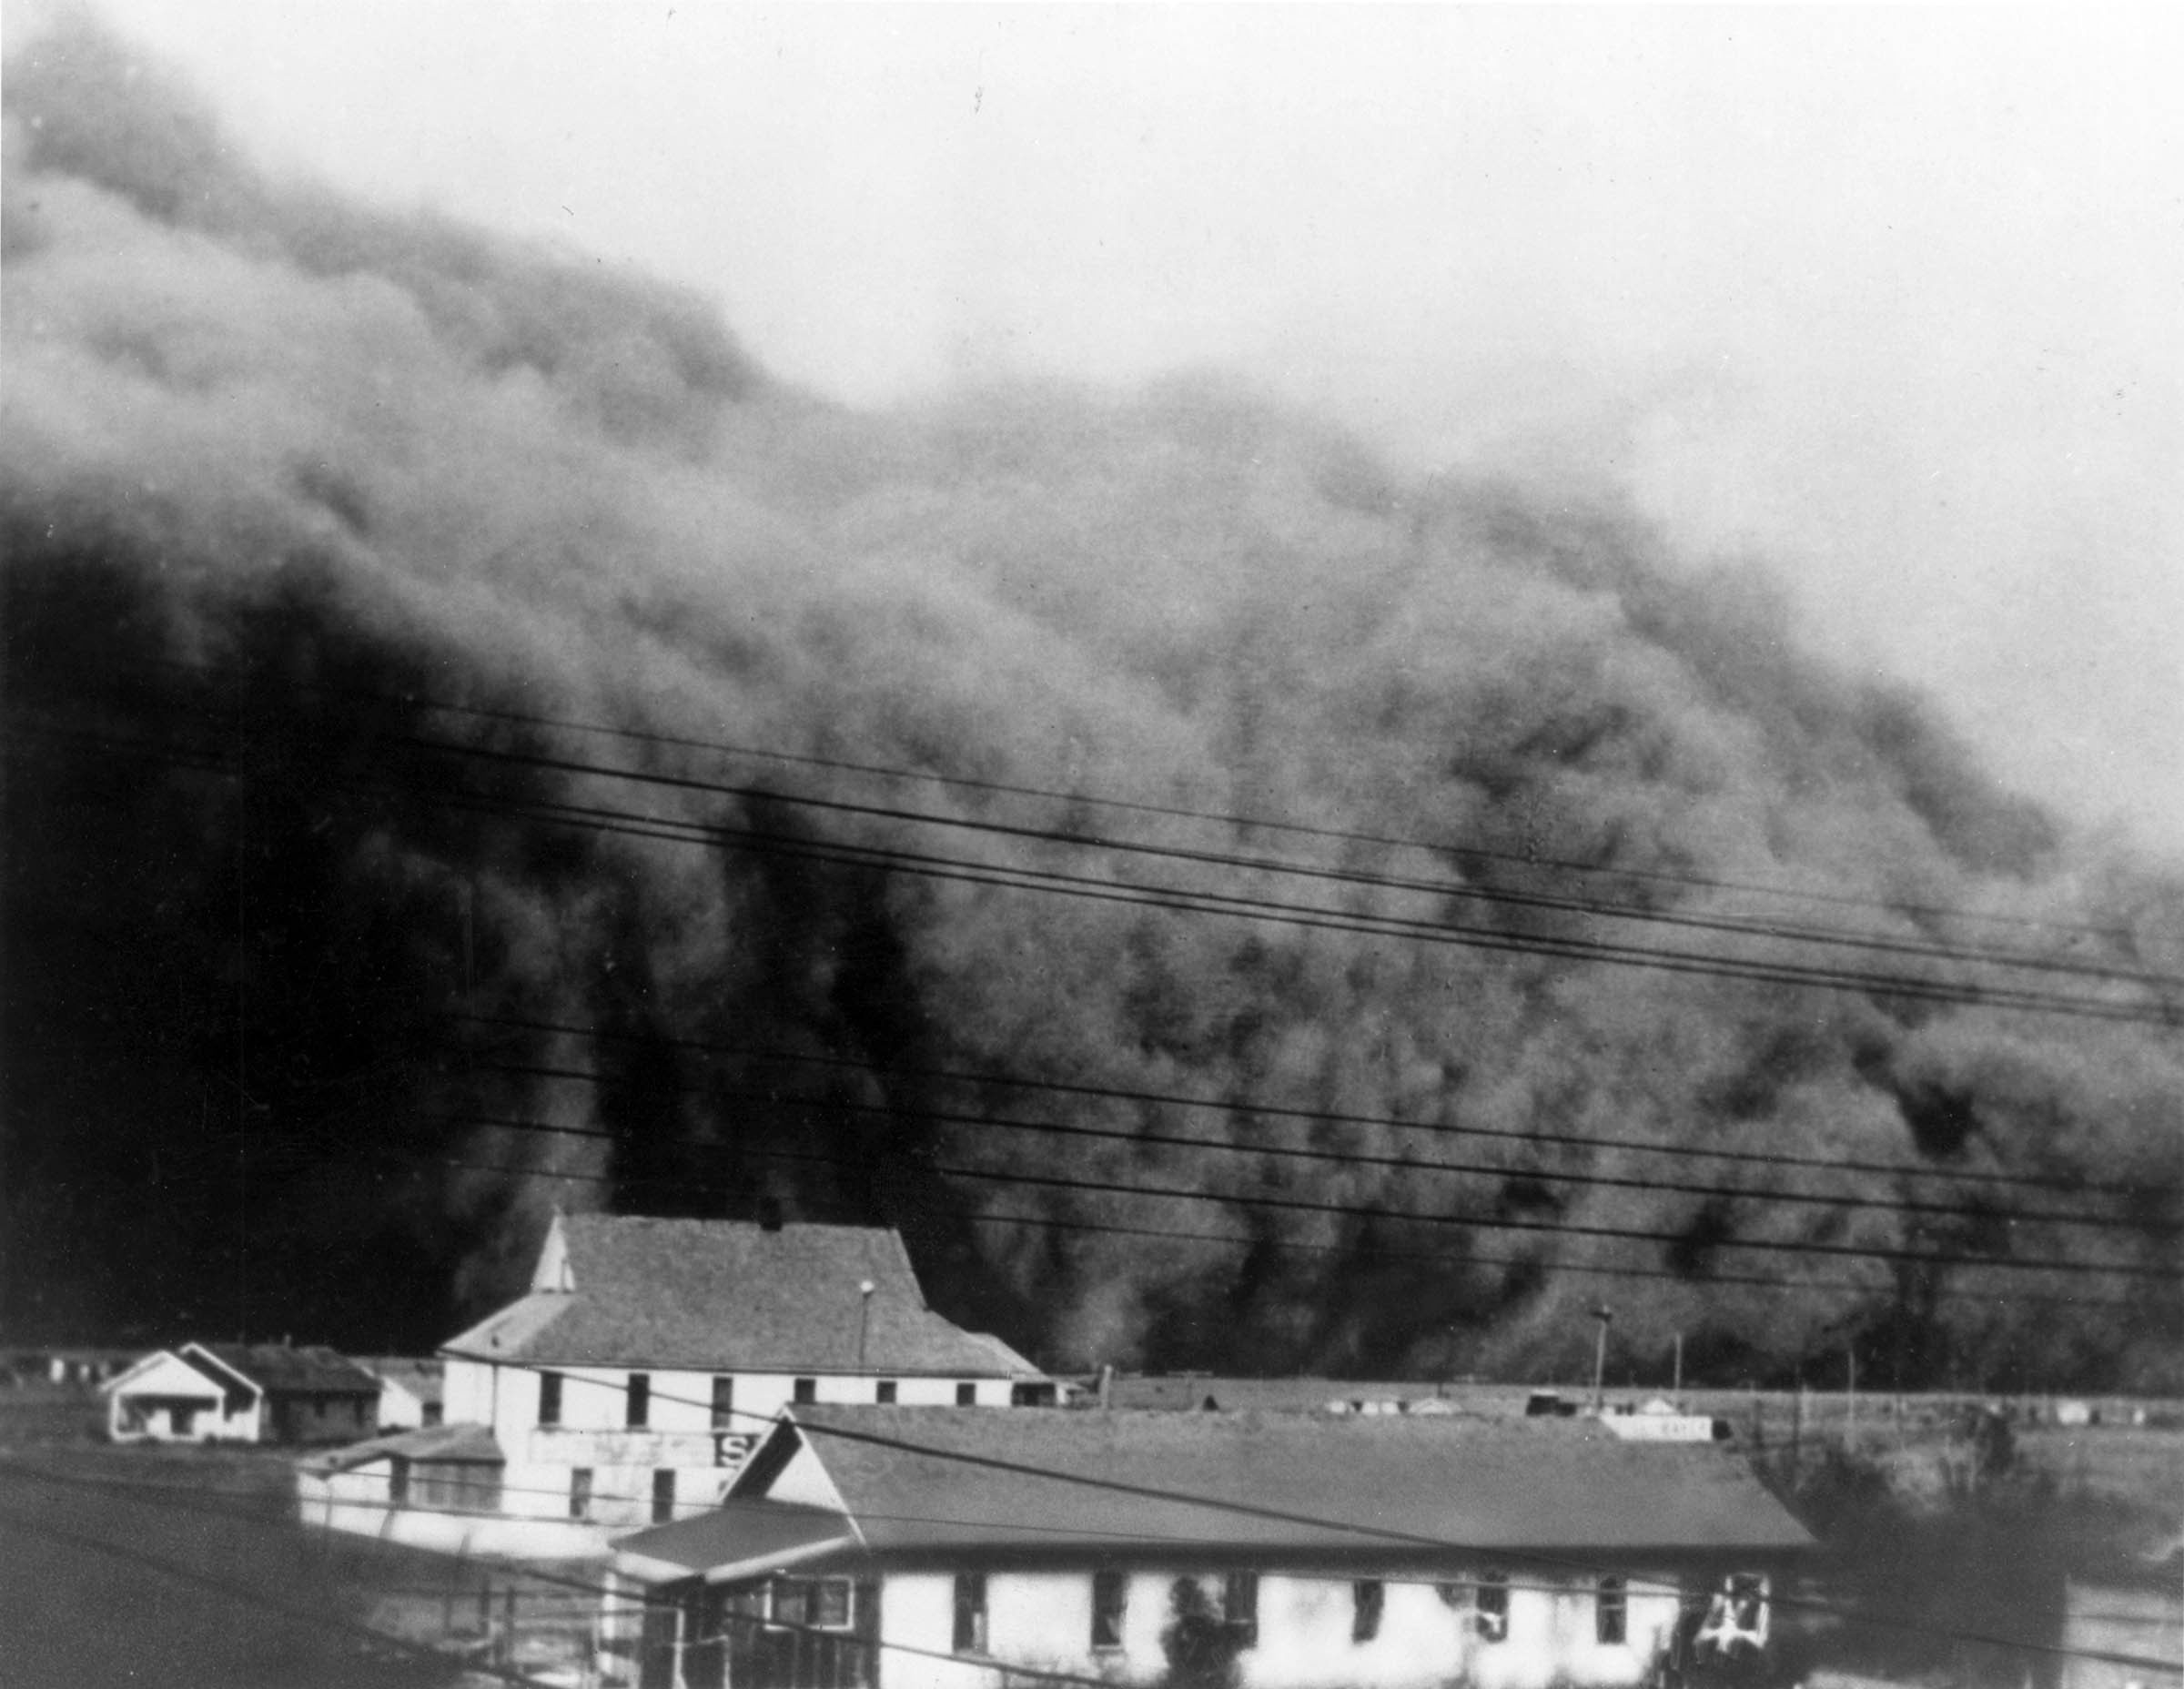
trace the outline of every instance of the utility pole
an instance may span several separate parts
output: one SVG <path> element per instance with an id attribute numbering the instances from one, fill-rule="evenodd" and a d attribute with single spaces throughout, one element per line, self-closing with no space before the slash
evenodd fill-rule
<path id="1" fill-rule="evenodd" d="M 1612 1310 L 1603 1303 L 1593 1310 L 1592 1316 L 1598 1322 L 1593 1384 L 1593 1406 L 1596 1412 L 1604 1408 L 1604 1363 L 1609 1327 L 1613 1318 Z"/>
<path id="2" fill-rule="evenodd" d="M 1673 1366 L 1672 1397 L 1680 1410 L 1682 1405 L 1683 1349 L 1683 1335 L 1679 1330 L 1673 1337 Z"/>

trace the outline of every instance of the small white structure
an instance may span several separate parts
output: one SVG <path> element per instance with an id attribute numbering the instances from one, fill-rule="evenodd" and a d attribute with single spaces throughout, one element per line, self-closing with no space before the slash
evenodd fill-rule
<path id="1" fill-rule="evenodd" d="M 113 1441 L 325 1442 L 349 1440 L 375 1422 L 379 1392 L 379 1381 L 329 1348 L 280 1345 L 190 1345 L 152 1352 L 102 1387 L 108 1400 L 107 1430 Z"/>
<path id="2" fill-rule="evenodd" d="M 442 1424 L 444 1417 L 444 1379 L 442 1363 L 437 1360 L 390 1357 L 368 1358 L 362 1364 L 379 1381 L 380 1390 L 376 1428 L 382 1433 L 404 1430 L 430 1429 Z"/>
<path id="3" fill-rule="evenodd" d="M 160 1350 L 146 1356 L 100 1388 L 107 1397 L 107 1434 L 113 1441 L 207 1441 L 228 1437 L 242 1440 L 227 1408 L 228 1391 L 207 1372 L 172 1350 Z"/>
<path id="4" fill-rule="evenodd" d="M 600 1629 L 604 1684 L 650 1689 L 990 1689 L 1017 1669 L 1148 1685 L 1172 1679 L 1187 1628 L 1196 1654 L 1227 1654 L 1242 1689 L 1520 1689 L 1647 1684 L 1670 1657 L 1690 1659 L 1724 1590 L 1754 1602 L 1761 1646 L 1771 1569 L 1812 1541 L 1738 1460 L 1710 1448 L 1623 1443 L 1583 1420 L 1530 1424 L 1464 1416 L 1110 1412 L 1003 1415 L 909 1409 L 792 1406 L 736 1478 L 720 1511 L 620 1538 Z"/>
<path id="5" fill-rule="evenodd" d="M 711 1509 L 776 1412 L 790 1402 L 915 1402 L 996 1407 L 1054 1403 L 1057 1385 L 996 1337 L 966 1331 L 927 1307 L 900 1235 L 889 1229 L 556 1214 L 541 1248 L 528 1294 L 444 1345 L 444 1431 L 480 1431 L 501 1460 L 491 1512 L 500 1522 L 486 1534 L 476 1484 L 460 1511 L 401 1492 L 403 1458 L 425 1458 L 405 1445 L 379 1441 L 298 1469 L 300 1514 L 306 1521 L 428 1546 L 492 1537 L 491 1553 L 527 1559 L 604 1558 L 612 1533 Z"/>

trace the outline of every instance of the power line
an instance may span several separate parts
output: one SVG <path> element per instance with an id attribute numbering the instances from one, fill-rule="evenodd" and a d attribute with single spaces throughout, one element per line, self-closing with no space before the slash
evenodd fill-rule
<path id="1" fill-rule="evenodd" d="M 2054 1190 L 2057 1181 L 2051 1177 L 1926 1167 L 1772 1151 L 1743 1151 L 1635 1140 L 1406 1120 L 1398 1117 L 1298 1107 L 1258 1101 L 1032 1078 L 986 1071 L 912 1066 L 667 1035 L 618 1033 L 609 1028 L 522 1016 L 450 1010 L 449 1019 L 542 1034 L 573 1036 L 608 1043 L 640 1043 L 706 1056 L 851 1069 L 891 1077 L 1043 1092 L 1098 1101 L 1119 1101 L 1219 1111 L 1309 1123 L 1426 1131 L 1443 1135 L 1776 1166 L 1869 1173 Z M 2089 1194 L 2142 1196 L 2143 1187 L 2132 1184 L 2088 1182 L 2080 1188 Z M 582 1069 L 551 1069 L 552 1076 L 589 1079 L 596 1077 Z"/>
<path id="2" fill-rule="evenodd" d="M 179 1582 L 213 1592 L 229 1600 L 264 1608 L 310 1628 L 331 1628 L 379 1645 L 444 1666 L 459 1663 L 463 1670 L 532 1689 L 553 1689 L 544 1680 L 511 1670 L 467 1661 L 455 1662 L 443 1652 L 318 1607 L 306 1609 L 228 1579 L 220 1578 L 112 1541 L 58 1527 L 8 1508 L 0 1508 L 0 1522 L 46 1539 L 116 1558 Z"/>
<path id="3" fill-rule="evenodd" d="M 2073 1226 L 2151 1234 L 2184 1231 L 2184 1223 L 2030 1209 L 1983 1213 L 1962 1205 L 1899 1198 L 1706 1184 L 1671 1179 L 1462 1161 L 1426 1160 L 1360 1150 L 1249 1142 L 1045 1121 L 988 1113 L 957 1112 L 912 1105 L 855 1102 L 828 1097 L 807 1105 L 827 1112 L 1145 1147 L 1352 1167 L 1395 1168 L 1420 1175 L 1501 1178 L 1512 1181 L 1699 1196 L 1764 1204 L 1786 1204 L 1934 1216 L 1963 1220 Z M 775 1092 L 739 1087 L 709 1087 L 708 1101 L 781 1102 Z M 479 1065 L 495 1070 L 562 1078 L 582 1071 L 500 1062 Z M 478 1124 L 500 1124 L 524 1130 L 523 1123 L 464 1116 Z M 1411 1129 L 1432 1132 L 1433 1127 L 1405 1123 Z"/>
<path id="4" fill-rule="evenodd" d="M 1033 784 L 1002 782 L 613 725 L 556 715 L 456 703 L 411 693 L 393 693 L 296 680 L 297 690 L 518 725 L 547 728 L 641 743 L 649 743 L 992 794 L 1031 798 L 1083 807 L 1208 823 L 1237 831 L 1259 831 L 1497 862 L 1523 868 L 1601 875 L 1715 891 L 1733 891 L 1900 915 L 1924 915 L 2112 939 L 2122 936 L 2115 929 L 2089 925 L 2009 915 L 1919 902 L 1886 900 L 1655 869 L 1613 866 L 1526 853 L 1503 852 L 1459 840 L 1390 835 L 1232 813 L 1141 802 Z M 210 678 L 203 666 L 171 660 L 165 665 L 201 678 Z"/>
<path id="5" fill-rule="evenodd" d="M 842 842 L 814 842 L 757 828 L 740 828 L 612 808 L 500 799 L 443 790 L 430 795 L 450 808 L 511 815 L 608 834 L 697 844 L 778 858 L 881 868 L 918 877 L 1244 919 L 1302 928 L 1405 938 L 1489 951 L 1711 976 L 2107 1020 L 2168 1025 L 2178 1017 L 2170 1008 L 2084 996 L 1575 937 L 1519 933 L 1451 920 L 1380 915 L 1272 898 L 1114 881 L 1089 875 Z M 1125 848 L 1154 855 L 1190 855 L 1155 846 L 1115 844 L 1064 832 L 1014 828 L 573 761 L 396 735 L 391 743 L 431 753 L 804 807 L 925 821 L 978 831 L 1035 835 L 1073 848 Z M 2169 976 L 2096 969 L 2071 963 L 2067 969 L 2131 984 L 2184 986 Z M 2037 959 L 1987 956 L 1985 966 L 2043 966 Z M 1644 922 L 1654 915 L 1630 910 L 1613 917 Z M 1447 895 L 1481 900 L 1474 889 Z"/>
<path id="6" fill-rule="evenodd" d="M 920 1170 L 936 1175 L 1089 1192 L 1327 1213 L 1341 1217 L 1456 1228 L 1472 1228 L 1671 1243 L 1681 1241 L 1673 1233 L 1422 1214 L 1288 1198 L 943 1167 L 920 1161 Z M 1899 1260 L 1937 1268 L 2060 1272 L 2088 1276 L 2110 1273 L 2128 1278 L 2172 1279 L 2159 1269 L 2042 1262 L 1771 1240 L 1724 1241 L 1714 1247 L 1792 1253 L 1815 1252 Z M 683 1192 L 743 1193 L 749 1186 L 734 1180 L 707 1180 L 678 1175 L 600 1174 L 430 1156 L 364 1147 L 358 1153 L 397 1159 L 406 1166 L 434 1165 L 450 1168 L 624 1188 L 655 1187 Z M 1793 1290 L 1835 1288 L 1870 1291 L 1881 1287 L 1843 1282 L 1709 1275 L 1679 1280 L 1696 1290 L 1716 1282 Z M 754 1158 L 847 1168 L 869 1168 L 870 1158 L 775 1148 L 739 1148 L 736 1153 Z M 2008 1301 L 2058 1301 L 2072 1307 L 2145 1307 L 2144 1300 L 2010 1293 Z M 1467 1264 L 1560 1269 L 1559 1263 L 1467 1254 L 1463 1257 L 1418 1257 Z M 1617 1277 L 1678 1278 L 1666 1270 L 1600 1267 L 1586 1270 Z M 546 1131 L 579 1136 L 604 1136 L 585 1128 L 546 1127 Z M 1977 1298 L 1978 1292 L 1943 1288 L 1937 1293 Z M 1189 1234 L 1162 1230 L 1155 1235 L 1181 1238 Z M 1380 1251 L 1360 1248 L 1355 1253 L 1376 1257 Z"/>
<path id="7" fill-rule="evenodd" d="M 1652 967 L 1889 993 L 1936 1000 L 2030 1007 L 2108 1018 L 2139 1018 L 2144 1012 L 2101 999 L 1994 986 L 1951 986 L 1947 982 L 1599 941 L 1520 935 L 1457 922 L 1366 915 L 1325 905 L 1201 892 L 1164 885 L 1128 889 L 1187 901 L 1204 910 L 1271 920 L 1288 916 L 1287 924 L 1437 939 L 1441 942 Z M 925 824 L 1027 841 L 1224 865 L 1206 855 L 1138 844 L 1124 844 L 1054 829 L 1026 828 L 638 770 L 525 752 L 452 744 L 416 735 L 394 735 L 388 742 L 411 749 L 564 774 L 591 776 L 674 790 L 886 820 Z M 1118 883 L 1054 870 L 991 864 L 875 846 L 832 843 L 816 848 L 885 859 L 888 863 L 1017 875 L 1046 888 L 1075 887 L 1116 897 Z M 625 817 L 657 826 L 686 827 L 716 841 L 762 842 L 808 853 L 814 846 L 760 829 L 730 828 L 658 816 Z M 2129 975 L 2127 982 L 2184 987 L 2184 980 L 2156 975 Z M 1652 916 L 1632 912 L 1617 917 L 1642 921 Z M 1478 897 L 1469 888 L 1451 895 Z"/>

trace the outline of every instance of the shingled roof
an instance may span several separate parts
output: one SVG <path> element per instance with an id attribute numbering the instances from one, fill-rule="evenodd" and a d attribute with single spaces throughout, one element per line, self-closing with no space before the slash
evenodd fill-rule
<path id="1" fill-rule="evenodd" d="M 197 1364 L 196 1357 L 208 1357 L 229 1374 L 266 1393 L 378 1396 L 379 1382 L 373 1375 L 333 1350 L 323 1346 L 294 1347 L 283 1344 L 190 1344 L 181 1352 L 184 1359 Z M 228 1381 L 211 1373 L 224 1386 Z"/>
<path id="2" fill-rule="evenodd" d="M 763 1496 L 801 1443 L 816 1457 L 863 1544 L 879 1554 L 1082 1554 L 1133 1550 L 1445 1559 L 1451 1551 L 1765 1555 L 1810 1548 L 1813 1540 L 1737 1457 L 1704 1445 L 1632 1444 L 1580 1421 L 1520 1421 L 1471 1416 L 1317 1418 L 1294 1414 L 1026 1411 L 819 1405 L 790 1408 L 738 1477 L 700 1542 L 639 1533 L 616 1544 L 629 1554 L 687 1565 L 698 1547 L 726 1563 L 741 1558 L 737 1520 L 763 1517 Z"/>
<path id="3" fill-rule="evenodd" d="M 533 1365 L 644 1366 L 713 1370 L 1036 1378 L 1037 1369 L 996 1337 L 966 1331 L 927 1307 L 900 1236 L 892 1229 L 804 1223 L 771 1228 L 745 1222 L 591 1215 L 556 1217 L 528 1295 L 450 1340 L 442 1352 Z M 874 1286 L 867 1310 L 861 1286 Z"/>

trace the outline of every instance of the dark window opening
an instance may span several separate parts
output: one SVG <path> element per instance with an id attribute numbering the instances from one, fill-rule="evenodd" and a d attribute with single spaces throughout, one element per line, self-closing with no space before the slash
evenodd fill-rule
<path id="1" fill-rule="evenodd" d="M 897 1399 L 897 1386 L 895 1381 L 885 1380 L 875 1383 L 875 1402 L 882 1404 L 894 1404 Z"/>
<path id="2" fill-rule="evenodd" d="M 1057 1405 L 1057 1386 L 1050 1382 L 1031 1382 L 1012 1385 L 1010 1400 L 1012 1406 L 1047 1407 Z"/>
<path id="3" fill-rule="evenodd" d="M 844 1631 L 852 1627 L 854 1607 L 851 1581 L 845 1578 L 806 1579 L 777 1575 L 769 1584 L 770 1620 L 778 1626 Z"/>
<path id="4" fill-rule="evenodd" d="M 795 1403 L 808 1404 L 816 1402 L 816 1380 L 812 1378 L 797 1378 L 793 1383 L 793 1399 Z"/>
<path id="5" fill-rule="evenodd" d="M 410 1461 L 407 1457 L 397 1455 L 391 1458 L 389 1480 L 389 1494 L 390 1504 L 399 1508 L 407 1503 L 410 1492 Z"/>
<path id="6" fill-rule="evenodd" d="M 986 1651 L 987 1633 L 986 1584 L 985 1573 L 958 1573 L 954 1580 L 954 1621 L 952 1637 L 952 1651 L 960 1654 L 981 1654 Z"/>
<path id="7" fill-rule="evenodd" d="M 573 1468 L 571 1474 L 569 1515 L 571 1520 L 584 1521 L 591 1518 L 593 1471 L 587 1468 Z"/>
<path id="8" fill-rule="evenodd" d="M 562 1379 L 559 1373 L 546 1371 L 539 1374 L 538 1424 L 542 1427 L 558 1427 L 561 1420 Z"/>
<path id="9" fill-rule="evenodd" d="M 632 1429 L 648 1428 L 652 1381 L 649 1373 L 632 1373 L 628 1378 L 626 1399 L 626 1426 Z"/>
<path id="10" fill-rule="evenodd" d="M 1238 1648 L 1249 1648 L 1256 1645 L 1258 1639 L 1259 1575 L 1255 1573 L 1239 1571 L 1226 1573 L 1222 1592 L 1222 1614 L 1224 1623 Z"/>
<path id="11" fill-rule="evenodd" d="M 712 1379 L 711 1421 L 713 1430 L 732 1429 L 734 1417 L 734 1379 L 728 1376 L 716 1376 Z"/>
<path id="12" fill-rule="evenodd" d="M 959 1406 L 972 1406 L 976 1404 L 976 1386 L 975 1382 L 961 1382 L 956 1385 L 956 1404 Z"/>
<path id="13" fill-rule="evenodd" d="M 1095 1649 L 1116 1649 L 1123 1646 L 1123 1626 L 1127 1603 L 1127 1575 L 1119 1571 L 1098 1571 L 1093 1577 L 1090 1643 Z"/>
<path id="14" fill-rule="evenodd" d="M 654 1470 L 652 1481 L 652 1519 L 653 1523 L 665 1523 L 673 1520 L 676 1496 L 676 1472 L 672 1469 Z"/>
<path id="15" fill-rule="evenodd" d="M 1483 1641 L 1497 1643 L 1506 1640 L 1509 1625 L 1510 1590 L 1507 1573 L 1489 1572 L 1481 1574 L 1475 1593 L 1478 1632 Z"/>
<path id="16" fill-rule="evenodd" d="M 1364 1643 L 1373 1641 L 1380 1633 L 1385 1601 L 1385 1584 L 1377 1579 L 1353 1582 L 1353 1619 L 1351 1635 L 1352 1643 Z"/>
<path id="17" fill-rule="evenodd" d="M 1596 1641 L 1603 1644 L 1623 1644 L 1627 1639 L 1627 1599 L 1625 1581 L 1620 1577 L 1609 1576 L 1600 1580 L 1596 1595 Z"/>

